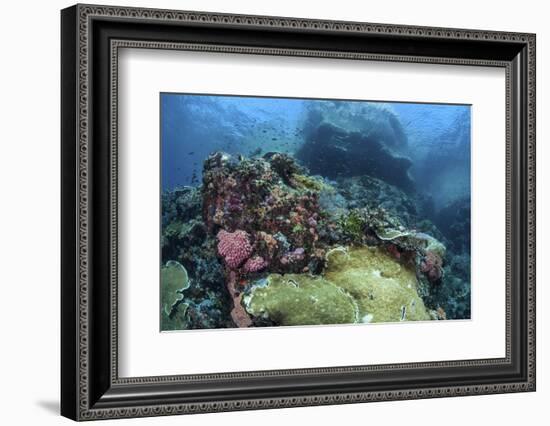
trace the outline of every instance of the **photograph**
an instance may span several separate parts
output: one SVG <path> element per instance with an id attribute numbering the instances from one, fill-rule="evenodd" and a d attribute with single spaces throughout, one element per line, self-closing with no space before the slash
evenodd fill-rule
<path id="1" fill-rule="evenodd" d="M 471 319 L 470 241 L 471 189 L 471 143 L 471 118 L 472 105 L 434 103 L 246 96 L 181 93 L 160 93 L 161 200 L 160 277 L 160 331 L 231 328 L 385 323 Z"/>
<path id="2" fill-rule="evenodd" d="M 537 392 L 536 299 L 536 239 L 536 200 L 537 74 L 546 75 L 535 46 L 546 38 L 544 19 L 527 19 L 529 7 L 501 13 L 464 6 L 451 14 L 403 2 L 403 9 L 374 4 L 348 12 L 342 4 L 323 14 L 319 8 L 264 8 L 257 2 L 249 9 L 226 5 L 180 10 L 140 4 L 129 6 L 82 4 L 62 6 L 60 27 L 54 26 L 59 60 L 54 75 L 60 87 L 60 117 L 44 120 L 59 126 L 61 150 L 51 150 L 60 164 L 56 185 L 60 183 L 59 262 L 46 262 L 60 272 L 60 295 L 59 344 L 55 355 L 60 372 L 60 414 L 75 421 L 246 411 L 260 413 L 282 408 L 385 402 L 372 422 L 399 423 L 395 415 L 414 405 L 403 400 L 441 399 L 433 419 L 447 418 L 449 412 L 466 413 L 461 423 L 474 421 L 475 407 L 497 413 L 497 422 L 521 423 L 540 398 L 525 395 L 520 409 L 502 410 L 504 396 L 462 403 L 466 396 Z M 34 205 L 23 211 L 42 211 L 43 173 L 38 180 L 14 187 Z M 426 421 L 426 406 L 404 417 Z M 12 109 L 19 112 L 30 97 L 19 96 Z M 18 125 L 14 141 L 33 126 Z M 8 157 L 19 170 L 35 170 Z M 32 198 L 22 189 L 40 188 Z M 23 158 L 43 162 L 43 154 Z"/>

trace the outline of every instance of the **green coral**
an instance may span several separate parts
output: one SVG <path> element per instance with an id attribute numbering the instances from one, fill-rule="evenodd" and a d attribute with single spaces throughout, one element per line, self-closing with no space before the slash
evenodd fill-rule
<path id="1" fill-rule="evenodd" d="M 185 328 L 185 316 L 188 306 L 187 304 L 182 302 L 183 298 L 183 292 L 190 287 L 190 283 L 186 269 L 178 261 L 168 261 L 161 269 L 161 330 L 176 330 Z"/>
<path id="2" fill-rule="evenodd" d="M 293 225 L 292 232 L 295 234 L 297 234 L 305 231 L 304 225 L 298 224 L 294 226 Z"/>
<path id="3" fill-rule="evenodd" d="M 326 279 L 336 284 L 352 296 L 358 302 L 360 316 L 367 322 L 393 322 L 407 320 L 427 320 L 431 318 L 422 300 L 418 294 L 416 274 L 413 268 L 400 263 L 382 249 L 377 247 L 360 247 L 358 248 L 351 248 L 345 253 L 341 251 L 332 251 L 327 254 L 327 269 L 325 275 Z"/>
<path id="4" fill-rule="evenodd" d="M 263 286 L 257 286 L 248 294 L 243 297 L 247 312 L 257 317 L 267 318 L 281 325 L 308 325 L 331 324 L 343 324 L 357 322 L 358 316 L 357 305 L 353 299 L 340 288 L 325 279 L 304 274 L 288 274 L 284 275 L 272 274 L 267 278 L 267 284 Z"/>
<path id="5" fill-rule="evenodd" d="M 364 236 L 366 222 L 358 210 L 352 210 L 346 214 L 341 216 L 339 224 L 341 228 L 345 235 L 353 240 L 353 241 L 360 242 Z"/>
<path id="6" fill-rule="evenodd" d="M 163 237 L 167 239 L 180 239 L 186 237 L 193 229 L 193 228 L 197 226 L 197 221 L 193 220 L 184 223 L 177 221 L 172 222 L 166 226 L 163 232 Z"/>
<path id="7" fill-rule="evenodd" d="M 292 180 L 295 187 L 316 192 L 320 192 L 324 190 L 330 190 L 334 191 L 334 188 L 321 180 L 321 179 L 306 175 L 296 173 L 292 176 Z"/>
<path id="8" fill-rule="evenodd" d="M 178 221 L 174 221 L 169 224 L 169 225 L 165 227 L 164 231 L 164 235 L 169 238 L 180 236 L 179 235 L 182 229 L 183 225 L 182 223 Z"/>
<path id="9" fill-rule="evenodd" d="M 306 274 L 269 275 L 265 285 L 255 285 L 248 291 L 244 298 L 246 310 L 251 315 L 269 319 L 280 325 L 301 325 L 373 322 L 394 322 L 432 319 L 417 291 L 416 271 L 411 267 L 403 265 L 378 247 L 358 247 L 352 248 L 338 247 L 329 251 L 326 256 L 327 266 L 323 276 L 316 277 Z"/>

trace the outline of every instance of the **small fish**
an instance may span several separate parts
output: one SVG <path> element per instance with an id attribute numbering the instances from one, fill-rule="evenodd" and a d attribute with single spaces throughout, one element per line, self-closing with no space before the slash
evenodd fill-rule
<path id="1" fill-rule="evenodd" d="M 190 151 L 189 153 L 188 151 L 188 155 L 193 155 L 194 153 L 194 151 Z"/>
<path id="2" fill-rule="evenodd" d="M 273 138 L 270 140 L 275 141 L 277 140 L 277 138 Z"/>

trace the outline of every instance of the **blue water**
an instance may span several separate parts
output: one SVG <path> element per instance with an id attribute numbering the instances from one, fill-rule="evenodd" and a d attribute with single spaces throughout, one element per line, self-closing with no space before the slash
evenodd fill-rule
<path id="1" fill-rule="evenodd" d="M 165 191 L 180 186 L 200 186 L 203 160 L 211 153 L 220 150 L 234 155 L 257 156 L 273 151 L 295 154 L 308 136 L 308 111 L 316 108 L 329 113 L 332 121 L 344 129 L 367 134 L 374 128 L 381 129 L 382 135 L 379 139 L 396 155 L 408 157 L 412 162 L 409 173 L 414 182 L 418 193 L 432 197 L 436 207 L 442 207 L 456 200 L 470 195 L 470 178 L 471 108 L 467 105 L 431 104 L 421 103 L 394 103 L 248 97 L 174 94 L 161 94 L 162 187 Z M 386 136 L 388 118 L 397 120 L 399 128 L 403 130 L 405 143 L 391 142 L 392 136 Z"/>
<path id="2" fill-rule="evenodd" d="M 195 185 L 199 184 L 203 160 L 212 152 L 221 150 L 230 154 L 250 155 L 259 148 L 264 152 L 273 151 L 292 152 L 301 141 L 297 133 L 301 125 L 300 120 L 303 110 L 304 100 L 244 97 L 179 95 L 175 94 L 163 94 L 161 98 L 162 153 L 162 185 L 164 190 L 183 185 Z M 194 174 L 199 181 L 192 179 Z"/>
<path id="3" fill-rule="evenodd" d="M 457 199 L 470 196 L 471 178 L 471 107 L 466 105 L 427 104 L 408 103 L 392 103 L 391 107 L 399 118 L 404 128 L 408 138 L 409 155 L 414 162 L 410 172 L 416 182 L 418 191 L 426 193 L 434 197 L 437 207 L 441 207 Z"/>

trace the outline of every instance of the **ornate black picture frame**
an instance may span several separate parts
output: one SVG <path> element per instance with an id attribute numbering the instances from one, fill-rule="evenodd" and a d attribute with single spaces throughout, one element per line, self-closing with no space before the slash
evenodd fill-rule
<path id="1" fill-rule="evenodd" d="M 83 5 L 76 5 L 61 12 L 62 88 L 61 154 L 62 164 L 62 267 L 61 300 L 62 339 L 61 414 L 75 420 L 86 420 L 377 401 L 529 391 L 535 391 L 535 34 L 345 22 Z M 122 378 L 118 376 L 117 277 L 117 55 L 120 47 L 189 50 L 352 59 L 500 67 L 506 70 L 506 245 L 506 354 L 505 358 L 419 363 L 329 367 L 323 368 L 173 376 Z"/>

